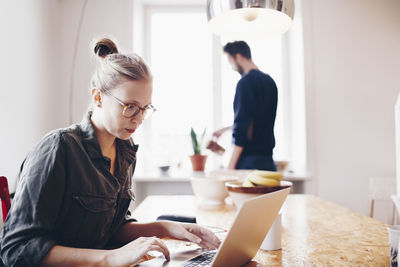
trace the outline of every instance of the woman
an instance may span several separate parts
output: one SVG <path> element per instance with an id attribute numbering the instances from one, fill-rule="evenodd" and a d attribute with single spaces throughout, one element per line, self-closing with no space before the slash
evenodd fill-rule
<path id="1" fill-rule="evenodd" d="M 159 238 L 167 237 L 194 242 L 204 248 L 216 249 L 219 245 L 219 241 L 211 231 L 193 224 L 186 224 L 164 221 L 149 223 L 138 223 L 129 216 L 128 206 L 133 196 L 131 189 L 131 178 L 135 167 L 137 146 L 133 144 L 131 136 L 144 120 L 154 109 L 151 104 L 152 90 L 152 78 L 148 68 L 141 58 L 135 55 L 126 55 L 118 53 L 118 47 L 109 39 L 101 39 L 94 45 L 94 54 L 100 58 L 100 64 L 93 76 L 91 93 L 92 107 L 81 123 L 51 132 L 41 140 L 23 162 L 19 175 L 19 185 L 3 230 L 4 236 L 1 242 L 1 257 L 5 266 L 129 266 L 137 262 L 149 251 L 160 251 L 169 261 L 169 250 Z"/>

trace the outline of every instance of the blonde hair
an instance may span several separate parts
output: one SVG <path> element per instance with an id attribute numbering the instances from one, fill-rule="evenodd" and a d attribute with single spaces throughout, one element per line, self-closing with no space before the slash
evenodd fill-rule
<path id="1" fill-rule="evenodd" d="M 107 90 L 112 90 L 112 88 L 127 80 L 141 80 L 150 81 L 153 79 L 149 68 L 143 59 L 136 54 L 120 54 L 117 46 L 110 38 L 102 38 L 94 41 L 93 50 L 92 50 L 96 57 L 98 57 L 100 63 L 92 76 L 91 83 L 92 88 L 96 88 L 102 91 Z"/>

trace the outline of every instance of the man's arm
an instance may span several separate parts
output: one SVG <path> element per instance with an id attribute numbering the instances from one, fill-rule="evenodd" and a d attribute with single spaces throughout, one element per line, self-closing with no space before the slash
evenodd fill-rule
<path id="1" fill-rule="evenodd" d="M 231 158 L 227 169 L 235 169 L 239 159 L 242 153 L 244 148 L 252 138 L 253 132 L 253 127 L 254 119 L 256 112 L 254 103 L 256 103 L 255 96 L 250 87 L 252 86 L 247 80 L 241 79 L 238 83 L 236 90 L 234 101 L 234 123 L 232 129 L 233 146 L 233 150 Z"/>
<path id="2" fill-rule="evenodd" d="M 235 169 L 239 158 L 243 150 L 243 147 L 241 146 L 233 145 L 233 149 L 229 164 L 228 165 L 227 169 Z"/>
<path id="3" fill-rule="evenodd" d="M 231 126 L 227 126 L 215 131 L 214 133 L 213 131 L 213 137 L 219 138 L 223 133 L 227 131 L 232 129 L 232 124 Z"/>

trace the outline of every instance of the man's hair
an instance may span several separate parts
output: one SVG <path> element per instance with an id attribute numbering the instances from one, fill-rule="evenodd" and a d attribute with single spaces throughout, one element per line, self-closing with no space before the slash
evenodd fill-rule
<path id="1" fill-rule="evenodd" d="M 244 41 L 233 41 L 235 42 L 230 42 L 226 44 L 223 48 L 223 51 L 233 57 L 237 56 L 236 55 L 236 54 L 240 54 L 244 57 L 248 59 L 251 59 L 251 52 L 250 48 L 246 42 Z"/>

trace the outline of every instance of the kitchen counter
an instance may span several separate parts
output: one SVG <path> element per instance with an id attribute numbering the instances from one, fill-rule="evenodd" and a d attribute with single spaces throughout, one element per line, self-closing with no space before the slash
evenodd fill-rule
<path id="1" fill-rule="evenodd" d="M 179 171 L 166 172 L 166 173 L 157 172 L 141 174 L 134 174 L 133 178 L 136 200 L 133 204 L 133 208 L 141 203 L 148 195 L 188 195 L 193 194 L 190 182 L 190 177 L 195 176 L 219 175 L 226 176 L 234 176 L 238 173 L 239 177 L 244 177 L 249 171 L 247 170 L 231 171 L 221 170 L 223 171 L 203 172 Z M 290 181 L 294 184 L 290 193 L 304 193 L 305 182 L 313 180 L 309 174 L 299 174 L 286 172 L 284 175 L 284 180 Z"/>

